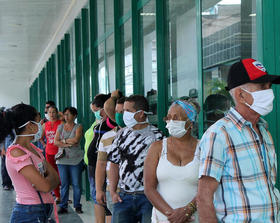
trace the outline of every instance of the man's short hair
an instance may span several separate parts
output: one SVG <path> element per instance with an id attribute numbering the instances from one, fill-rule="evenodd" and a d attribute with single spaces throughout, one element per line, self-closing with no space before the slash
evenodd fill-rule
<path id="1" fill-rule="evenodd" d="M 119 97 L 121 98 L 117 99 L 117 104 L 124 104 L 124 103 L 126 99 L 126 97 Z"/>
<path id="2" fill-rule="evenodd" d="M 125 102 L 134 102 L 134 107 L 136 110 L 137 111 L 142 110 L 148 112 L 149 108 L 149 105 L 147 100 L 144 96 L 140 95 L 132 95 L 128 97 L 125 100 Z"/>
<path id="3" fill-rule="evenodd" d="M 50 101 L 52 100 L 48 101 L 44 104 L 49 104 L 51 106 L 56 106 L 54 101 Z"/>

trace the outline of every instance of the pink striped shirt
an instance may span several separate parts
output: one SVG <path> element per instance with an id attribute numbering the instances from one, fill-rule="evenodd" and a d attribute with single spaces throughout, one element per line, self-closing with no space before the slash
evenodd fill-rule
<path id="1" fill-rule="evenodd" d="M 31 183 L 21 174 L 20 175 L 20 170 L 26 166 L 34 164 L 38 170 L 38 164 L 44 161 L 45 159 L 41 152 L 41 150 L 32 144 L 30 145 L 36 150 L 40 157 L 31 152 L 27 149 L 19 145 L 13 145 L 8 148 L 6 155 L 6 167 L 16 192 L 16 202 L 20 204 L 30 205 L 33 204 L 41 204 L 40 200 L 35 188 L 33 188 Z M 53 198 L 51 193 L 47 193 L 41 192 L 41 195 L 44 203 L 53 203 Z M 27 154 L 19 157 L 14 157 L 11 155 L 11 151 L 16 148 L 19 148 Z"/>

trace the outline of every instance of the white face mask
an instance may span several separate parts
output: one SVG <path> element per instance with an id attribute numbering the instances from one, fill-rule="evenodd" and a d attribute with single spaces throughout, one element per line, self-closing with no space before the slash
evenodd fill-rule
<path id="1" fill-rule="evenodd" d="M 42 126 L 40 122 L 36 123 L 38 122 L 33 121 L 29 121 L 27 122 L 23 125 L 18 128 L 23 128 L 25 126 L 30 122 L 35 123 L 33 124 L 37 124 L 38 128 L 38 130 L 35 134 L 19 135 L 16 136 L 27 136 L 25 137 L 30 136 L 34 136 L 33 140 L 31 141 L 33 142 L 37 142 L 42 136 L 43 131 L 42 130 Z"/>
<path id="2" fill-rule="evenodd" d="M 134 118 L 135 114 L 139 113 L 140 111 L 141 113 L 141 110 L 139 111 L 133 113 L 133 112 L 124 111 L 123 119 L 126 126 L 130 128 L 131 128 L 137 124 L 143 124 L 148 123 L 148 119 L 145 119 L 147 120 L 143 122 L 139 122 Z M 147 113 L 145 112 L 144 112 L 145 114 Z"/>
<path id="3" fill-rule="evenodd" d="M 166 128 L 167 128 L 170 135 L 174 137 L 179 138 L 183 137 L 188 131 L 188 129 L 189 129 L 191 125 L 186 129 L 185 128 L 185 124 L 188 122 L 186 121 L 170 120 L 171 121 L 167 121 L 167 123 Z"/>
<path id="4" fill-rule="evenodd" d="M 259 114 L 263 116 L 267 115 L 269 113 L 273 110 L 273 106 L 274 94 L 272 89 L 263 90 L 252 92 L 247 91 L 247 90 L 242 88 L 242 90 L 243 90 L 252 95 L 253 99 L 253 103 L 254 104 L 250 105 L 247 103 L 245 103 L 246 105 Z"/>

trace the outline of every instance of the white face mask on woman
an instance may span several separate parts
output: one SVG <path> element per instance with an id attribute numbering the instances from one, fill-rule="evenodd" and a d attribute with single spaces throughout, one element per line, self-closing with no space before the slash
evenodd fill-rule
<path id="1" fill-rule="evenodd" d="M 253 97 L 253 101 L 252 105 L 250 105 L 247 103 L 245 103 L 246 105 L 259 114 L 263 116 L 267 115 L 269 113 L 273 110 L 273 106 L 274 94 L 272 89 L 262 90 L 253 92 L 249 92 L 248 90 L 242 88 L 242 90 L 246 91 L 248 93 Z"/>
<path id="2" fill-rule="evenodd" d="M 174 137 L 179 138 L 183 137 L 188 131 L 191 126 L 190 124 L 186 130 L 185 128 L 185 124 L 188 122 L 186 121 L 170 120 L 168 121 L 167 122 L 166 128 L 167 128 L 170 135 Z"/>
<path id="3" fill-rule="evenodd" d="M 30 136 L 34 136 L 33 140 L 31 141 L 33 142 L 37 142 L 42 136 L 43 131 L 42 130 L 42 126 L 40 122 L 36 123 L 38 122 L 33 121 L 29 121 L 27 122 L 23 125 L 17 128 L 19 128 L 19 129 L 24 127 L 25 126 L 30 122 L 35 123 L 33 124 L 37 124 L 38 128 L 38 131 L 37 132 L 33 134 L 21 135 L 16 135 L 19 136 L 27 136 L 25 137 Z"/>

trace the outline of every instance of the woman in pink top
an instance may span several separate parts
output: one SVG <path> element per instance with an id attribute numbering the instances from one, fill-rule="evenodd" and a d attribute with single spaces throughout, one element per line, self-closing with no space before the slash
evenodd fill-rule
<path id="1" fill-rule="evenodd" d="M 41 142 L 45 147 L 46 160 L 48 161 L 57 172 L 58 174 L 58 168 L 56 164 L 55 156 L 58 151 L 58 147 L 54 144 L 54 140 L 58 126 L 62 123 L 62 121 L 58 119 L 58 109 L 53 105 L 52 105 L 48 108 L 48 112 L 49 120 L 43 126 L 43 137 L 41 138 Z M 54 189 L 54 193 L 56 197 L 56 203 L 60 203 L 60 189 L 58 184 L 58 187 Z M 46 145 L 42 139 L 45 135 L 47 141 Z"/>
<path id="2" fill-rule="evenodd" d="M 16 204 L 14 207 L 11 217 L 11 223 L 36 222 L 46 222 L 46 219 L 52 210 L 53 199 L 50 193 L 59 183 L 59 179 L 58 175 L 54 169 L 49 163 L 45 161 L 40 149 L 35 146 L 31 143 L 40 140 L 42 133 L 42 128 L 39 122 L 40 120 L 38 113 L 34 107 L 24 104 L 18 104 L 13 107 L 4 113 L 0 114 L 0 142 L 2 142 L 7 135 L 15 135 L 15 142 L 8 148 L 6 156 L 6 164 L 8 172 L 12 180 L 16 194 Z M 43 207 L 37 192 L 38 190 L 45 205 Z"/>

